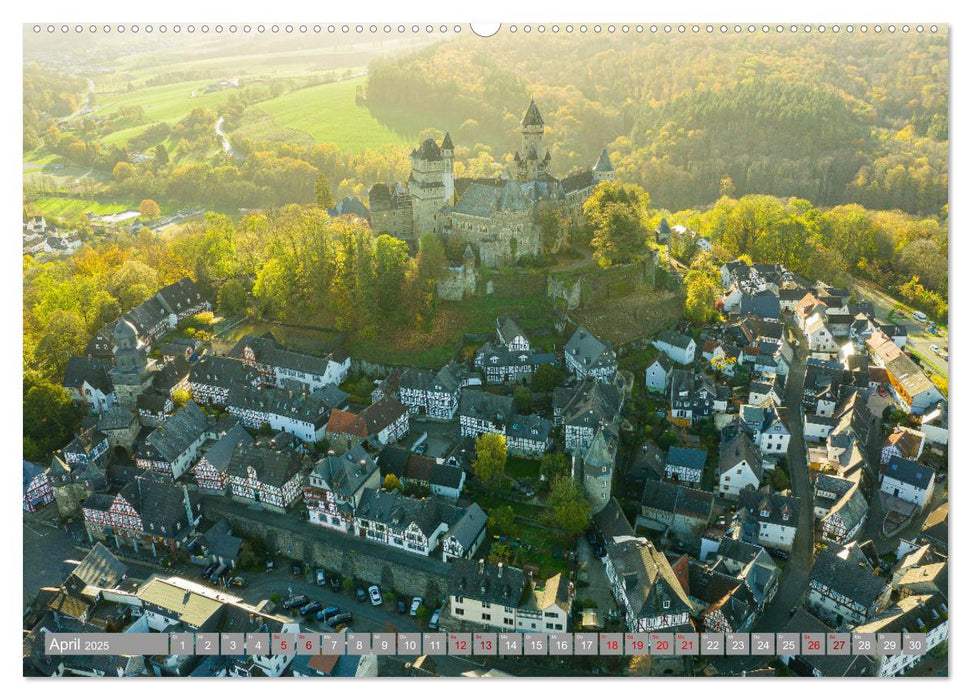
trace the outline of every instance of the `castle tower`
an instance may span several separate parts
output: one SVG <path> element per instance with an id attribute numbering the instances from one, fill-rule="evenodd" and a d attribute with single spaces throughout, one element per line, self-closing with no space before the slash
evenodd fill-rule
<path id="1" fill-rule="evenodd" d="M 152 369 L 144 349 L 138 347 L 137 333 L 131 323 L 123 319 L 117 323 L 112 333 L 114 364 L 109 373 L 120 406 L 127 409 L 134 409 L 139 395 L 149 388 L 152 380 Z"/>
<path id="2" fill-rule="evenodd" d="M 522 142 L 520 150 L 515 154 L 514 159 L 517 179 L 522 182 L 532 181 L 548 175 L 551 158 L 549 152 L 544 143 L 545 124 L 534 100 L 532 100 L 521 122 L 522 132 Z"/>
<path id="3" fill-rule="evenodd" d="M 433 139 L 429 138 L 424 140 L 419 148 L 411 152 L 411 174 L 408 185 L 409 192 L 412 202 L 412 211 L 414 226 L 414 234 L 416 239 L 425 233 L 442 233 L 445 220 L 445 210 L 449 200 L 446 195 L 446 180 L 452 181 L 451 156 L 447 160 L 441 148 Z"/>
<path id="4" fill-rule="evenodd" d="M 615 172 L 609 157 L 606 146 L 602 150 L 597 162 L 593 169 L 593 182 L 596 184 L 605 181 L 614 181 L 616 176 Z"/>
<path id="5" fill-rule="evenodd" d="M 454 147 L 449 133 L 447 131 L 442 142 L 441 147 L 442 156 L 445 160 L 445 171 L 443 175 L 443 181 L 445 189 L 445 196 L 446 202 L 450 205 L 452 204 L 454 195 Z"/>

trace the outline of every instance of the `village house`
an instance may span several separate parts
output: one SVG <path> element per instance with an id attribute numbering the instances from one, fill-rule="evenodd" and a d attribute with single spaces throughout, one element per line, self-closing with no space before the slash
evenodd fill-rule
<path id="1" fill-rule="evenodd" d="M 306 443 L 316 443 L 322 440 L 331 408 L 324 399 L 312 394 L 301 394 L 274 387 L 259 388 L 245 385 L 231 387 L 227 403 L 227 407 L 230 414 L 237 417 L 247 428 L 258 429 L 267 423 L 273 431 L 284 431 L 293 435 Z"/>
<path id="2" fill-rule="evenodd" d="M 304 502 L 308 510 L 308 518 L 311 523 L 344 532 L 353 532 L 353 511 L 361 499 L 366 489 L 377 490 L 381 484 L 381 474 L 377 465 L 360 443 L 341 455 L 331 453 L 319 460 L 310 473 L 304 491 Z"/>
<path id="3" fill-rule="evenodd" d="M 648 391 L 659 393 L 665 393 L 668 385 L 668 380 L 672 369 L 672 365 L 670 360 L 664 352 L 660 352 L 653 362 L 645 369 L 645 385 Z"/>
<path id="4" fill-rule="evenodd" d="M 160 480 L 159 476 L 146 474 L 129 483 L 116 495 L 97 493 L 91 495 L 82 505 L 82 513 L 89 538 L 92 542 L 112 537 L 117 546 L 131 546 L 137 549 L 148 548 L 157 557 L 160 549 L 173 550 L 184 545 L 201 518 L 201 505 L 198 498 L 184 487 Z"/>
<path id="5" fill-rule="evenodd" d="M 695 611 L 693 616 L 700 621 L 701 628 L 706 632 L 738 633 L 750 631 L 759 607 L 754 596 L 743 581 L 729 574 L 691 559 L 688 563 L 688 584 L 687 591 Z"/>
<path id="6" fill-rule="evenodd" d="M 426 415 L 433 418 L 448 419 L 453 418 L 458 408 L 462 382 L 452 365 L 446 365 L 435 374 L 425 369 L 409 368 L 403 371 L 398 378 L 398 398 L 414 415 L 423 410 Z"/>
<path id="7" fill-rule="evenodd" d="M 670 330 L 664 330 L 653 343 L 654 347 L 668 356 L 672 362 L 682 365 L 688 365 L 694 362 L 696 351 L 696 345 L 694 339 L 689 336 Z"/>
<path id="8" fill-rule="evenodd" d="M 887 605 L 890 594 L 890 588 L 887 582 L 873 571 L 874 566 L 855 542 L 844 546 L 833 545 L 818 553 L 816 561 L 809 574 L 809 590 L 806 601 L 807 608 L 821 619 L 835 626 L 862 625 Z"/>
<path id="9" fill-rule="evenodd" d="M 228 403 L 230 390 L 237 386 L 259 386 L 261 381 L 259 373 L 254 369 L 233 358 L 209 355 L 201 359 L 191 367 L 189 375 L 189 387 L 194 401 L 201 405 L 224 406 Z"/>
<path id="10" fill-rule="evenodd" d="M 169 416 L 175 412 L 175 404 L 171 397 L 153 391 L 149 391 L 138 396 L 135 404 L 140 424 L 146 427 L 157 428 L 161 426 Z"/>
<path id="11" fill-rule="evenodd" d="M 827 326 L 825 317 L 817 314 L 808 319 L 804 329 L 804 333 L 808 341 L 810 352 L 815 356 L 831 357 L 835 355 L 838 349 L 838 345 L 833 334 Z"/>
<path id="12" fill-rule="evenodd" d="M 583 453 L 589 448 L 598 430 L 605 427 L 615 426 L 619 421 L 624 398 L 622 393 L 614 384 L 602 382 L 589 378 L 574 386 L 557 388 L 554 392 L 553 401 L 554 426 L 563 425 L 564 431 L 565 451 L 572 454 Z"/>
<path id="13" fill-rule="evenodd" d="M 202 456 L 193 469 L 193 474 L 196 482 L 201 490 L 224 494 L 229 481 L 229 475 L 228 470 L 237 446 L 250 446 L 255 441 L 241 425 L 237 424 L 206 447 Z"/>
<path id="14" fill-rule="evenodd" d="M 131 455 L 134 444 L 140 430 L 139 420 L 135 413 L 126 410 L 118 406 L 112 406 L 104 411 L 98 419 L 97 428 L 107 438 L 109 449 L 123 451 L 126 455 Z"/>
<path id="15" fill-rule="evenodd" d="M 271 441 L 270 445 L 252 444 L 240 444 L 234 449 L 227 471 L 231 498 L 244 502 L 258 504 L 263 508 L 283 513 L 301 497 L 304 475 L 301 470 L 301 462 L 295 454 L 288 449 L 280 449 Z"/>
<path id="16" fill-rule="evenodd" d="M 495 342 L 487 343 L 478 349 L 474 357 L 474 366 L 483 371 L 487 383 L 523 382 L 529 379 L 537 367 L 543 364 L 555 364 L 555 356 L 550 353 L 538 353 L 532 350 L 529 339 L 516 322 L 507 316 L 500 316 L 496 322 L 496 333 Z"/>
<path id="17" fill-rule="evenodd" d="M 23 510 L 27 512 L 33 512 L 54 501 L 53 487 L 47 473 L 40 466 L 23 459 Z"/>
<path id="18" fill-rule="evenodd" d="M 484 541 L 487 533 L 486 526 L 488 518 L 486 514 L 476 503 L 472 503 L 469 507 L 464 510 L 459 518 L 449 529 L 445 534 L 442 541 L 442 558 L 445 563 L 461 559 L 471 559 Z"/>
<path id="19" fill-rule="evenodd" d="M 460 467 L 451 465 L 439 460 L 416 454 L 400 447 L 386 446 L 377 457 L 382 477 L 392 474 L 405 486 L 411 485 L 428 489 L 432 494 L 453 500 L 457 500 L 461 494 L 466 478 L 465 471 Z"/>
<path id="20" fill-rule="evenodd" d="M 745 582 L 755 601 L 757 609 L 760 613 L 773 600 L 777 592 L 782 572 L 764 547 L 727 537 L 719 540 L 717 548 L 712 556 L 705 556 L 712 570 L 722 570 Z"/>
<path id="21" fill-rule="evenodd" d="M 911 595 L 903 597 L 872 620 L 853 629 L 854 634 L 896 635 L 909 633 L 926 635 L 924 649 L 921 654 L 873 654 L 869 656 L 873 675 L 877 677 L 889 677 L 902 675 L 924 661 L 932 650 L 948 640 L 949 622 L 948 602 L 945 596 L 934 594 L 932 595 Z"/>
<path id="22" fill-rule="evenodd" d="M 550 633 L 567 630 L 574 597 L 573 585 L 562 573 L 531 585 L 521 569 L 505 566 L 501 563 L 487 563 L 483 561 L 455 560 L 449 579 L 449 615 L 454 619 L 497 631 L 541 632 Z"/>
<path id="23" fill-rule="evenodd" d="M 567 370 L 573 374 L 577 380 L 582 380 L 589 377 L 602 381 L 612 380 L 617 370 L 617 362 L 616 353 L 610 343 L 602 341 L 593 335 L 583 326 L 579 326 L 564 347 L 564 359 Z"/>
<path id="24" fill-rule="evenodd" d="M 507 451 L 511 455 L 529 458 L 539 458 L 548 451 L 552 444 L 551 436 L 552 424 L 548 420 L 537 415 L 526 415 L 516 414 L 507 428 L 506 434 L 507 442 Z"/>
<path id="25" fill-rule="evenodd" d="M 230 351 L 229 357 L 239 359 L 245 364 L 259 371 L 266 383 L 285 389 L 310 391 L 332 384 L 340 384 L 346 380 L 350 369 L 350 358 L 344 351 L 339 349 L 322 358 L 285 350 L 270 333 L 258 337 L 246 336 Z"/>
<path id="26" fill-rule="evenodd" d="M 894 497 L 916 505 L 921 508 L 927 505 L 934 491 L 935 472 L 932 468 L 914 461 L 894 456 L 889 461 L 881 473 L 880 482 L 881 491 Z"/>
<path id="27" fill-rule="evenodd" d="M 718 481 L 719 495 L 730 500 L 738 500 L 741 492 L 747 488 L 758 489 L 763 476 L 763 461 L 760 452 L 748 435 L 742 433 L 729 442 L 720 443 L 718 469 Z"/>
<path id="28" fill-rule="evenodd" d="M 627 631 L 638 632 L 683 631 L 690 626 L 691 603 L 682 584 L 665 555 L 657 550 L 647 538 L 636 537 L 617 500 L 613 498 L 603 510 L 595 516 L 594 521 L 605 542 L 607 555 L 603 559 L 606 576 Z"/>
<path id="29" fill-rule="evenodd" d="M 781 306 L 779 296 L 770 289 L 766 289 L 762 291 L 753 293 L 743 293 L 740 300 L 739 309 L 739 314 L 741 317 L 750 316 L 757 318 L 771 320 L 777 320 L 781 312 Z"/>
<path id="30" fill-rule="evenodd" d="M 710 522 L 713 510 L 714 493 L 663 482 L 648 482 L 645 486 L 641 499 L 641 515 L 638 519 L 638 524 L 664 534 L 671 533 L 682 539 L 693 540 L 698 539 Z"/>
<path id="31" fill-rule="evenodd" d="M 791 649 L 779 649 L 779 660 L 792 672 L 799 676 L 808 677 L 833 677 L 837 678 L 866 676 L 870 665 L 866 657 L 852 654 L 845 655 L 800 653 L 801 644 L 795 643 Z M 837 632 L 834 628 L 826 624 L 817 617 L 799 606 L 782 629 L 784 633 L 800 636 L 804 634 L 828 635 Z"/>
<path id="32" fill-rule="evenodd" d="M 181 409 L 163 422 L 161 426 L 152 431 L 136 452 L 135 463 L 140 468 L 153 470 L 169 476 L 174 481 L 179 479 L 198 459 L 200 448 L 206 440 L 215 437 L 209 419 L 194 402 L 190 401 Z"/>
<path id="33" fill-rule="evenodd" d="M 348 410 L 333 409 L 330 414 L 324 434 L 332 449 L 339 451 L 345 451 L 352 445 L 366 440 L 368 436 L 365 422 L 362 416 Z"/>
<path id="34" fill-rule="evenodd" d="M 725 412 L 731 395 L 731 389 L 727 386 L 715 384 L 711 377 L 685 369 L 676 369 L 671 371 L 670 382 L 670 405 L 668 417 L 669 422 L 684 427 L 703 420 L 715 413 Z"/>
<path id="35" fill-rule="evenodd" d="M 708 452 L 704 450 L 672 446 L 668 451 L 665 463 L 665 479 L 685 483 L 691 485 L 700 485 Z"/>
<path id="36" fill-rule="evenodd" d="M 944 399 L 943 395 L 914 361 L 900 350 L 883 332 L 877 330 L 867 339 L 866 344 L 871 357 L 877 366 L 886 368 L 892 392 L 903 409 L 912 414 L 921 415 L 931 407 Z"/>
<path id="37" fill-rule="evenodd" d="M 881 449 L 880 465 L 887 465 L 894 456 L 909 460 L 917 461 L 923 451 L 925 440 L 925 433 L 905 426 L 894 426 L 893 431 L 884 443 Z"/>
<path id="38" fill-rule="evenodd" d="M 485 433 L 497 433 L 505 435 L 513 417 L 513 399 L 509 396 L 500 396 L 477 389 L 470 389 L 462 393 L 459 410 L 461 436 L 474 438 Z"/>
<path id="39" fill-rule="evenodd" d="M 869 503 L 859 486 L 859 480 L 846 479 L 830 474 L 818 474 L 814 489 L 814 514 L 816 519 L 820 521 L 821 535 L 824 540 L 842 544 L 853 540 L 864 525 L 869 507 Z"/>
<path id="40" fill-rule="evenodd" d="M 737 515 L 739 527 L 739 539 L 750 544 L 758 544 L 768 548 L 785 551 L 791 551 L 796 532 L 798 520 L 798 505 L 795 499 L 777 494 L 747 489 L 740 494 Z"/>
<path id="41" fill-rule="evenodd" d="M 354 534 L 375 542 L 423 556 L 429 556 L 438 546 L 440 540 L 461 517 L 464 509 L 435 500 L 410 498 L 396 490 L 389 492 L 366 487 L 354 512 Z"/>
<path id="42" fill-rule="evenodd" d="M 91 412 L 100 414 L 110 407 L 116 404 L 115 391 L 108 374 L 112 364 L 104 358 L 84 357 L 72 357 L 68 360 L 62 385 L 70 394 L 73 401 L 89 408 Z"/>

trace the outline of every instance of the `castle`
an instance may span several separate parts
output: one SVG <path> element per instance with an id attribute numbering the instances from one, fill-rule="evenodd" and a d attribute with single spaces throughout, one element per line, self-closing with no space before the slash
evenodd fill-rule
<path id="1" fill-rule="evenodd" d="M 514 262 L 524 255 L 537 255 L 542 247 L 538 217 L 540 206 L 548 206 L 577 218 L 584 202 L 598 182 L 615 180 L 615 174 L 605 147 L 594 167 L 558 179 L 551 174 L 551 155 L 544 141 L 545 125 L 535 101 L 531 102 L 521 122 L 521 147 L 515 154 L 510 171 L 496 178 L 454 178 L 454 145 L 448 132 L 440 144 L 430 137 L 411 153 L 411 173 L 407 183 L 375 184 L 368 193 L 372 227 L 378 233 L 387 233 L 407 241 L 415 248 L 419 236 L 427 232 L 458 237 L 475 251 L 484 266 L 497 267 Z"/>

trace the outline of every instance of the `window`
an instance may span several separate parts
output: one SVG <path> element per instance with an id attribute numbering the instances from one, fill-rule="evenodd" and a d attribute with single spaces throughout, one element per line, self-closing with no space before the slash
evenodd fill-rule
<path id="1" fill-rule="evenodd" d="M 460 616 L 464 616 L 464 609 L 460 608 L 456 608 L 454 612 L 455 612 L 455 615 Z"/>
<path id="2" fill-rule="evenodd" d="M 506 625 L 513 625 L 515 621 L 511 618 L 504 618 L 503 623 Z"/>
<path id="3" fill-rule="evenodd" d="M 485 609 L 489 609 L 491 606 L 491 604 L 487 602 L 484 602 L 480 605 Z"/>
<path id="4" fill-rule="evenodd" d="M 670 601 L 666 600 L 664 602 L 663 600 L 662 608 L 666 610 L 670 608 Z"/>
<path id="5" fill-rule="evenodd" d="M 482 613 L 482 620 L 487 621 L 491 620 L 491 614 L 487 613 Z"/>

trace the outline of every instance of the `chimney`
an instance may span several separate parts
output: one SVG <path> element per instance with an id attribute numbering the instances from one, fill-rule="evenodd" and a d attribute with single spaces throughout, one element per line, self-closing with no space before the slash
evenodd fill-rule
<path id="1" fill-rule="evenodd" d="M 485 563 L 484 559 L 480 559 L 479 561 L 479 565 L 478 570 L 479 568 L 479 573 L 481 576 L 484 572 L 484 563 Z"/>
<path id="2" fill-rule="evenodd" d="M 498 568 L 498 573 L 497 578 L 501 579 L 502 577 L 503 566 L 502 562 L 498 562 L 497 566 Z"/>

